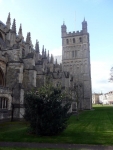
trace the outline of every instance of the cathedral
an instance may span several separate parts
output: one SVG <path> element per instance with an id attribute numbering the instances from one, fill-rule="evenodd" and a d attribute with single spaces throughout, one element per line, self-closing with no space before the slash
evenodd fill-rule
<path id="1" fill-rule="evenodd" d="M 17 35 L 16 26 L 16 22 L 14 18 L 13 22 L 11 26 L 11 20 L 9 12 L 7 20 L 5 25 L 1 20 L 0 23 L 0 119 L 10 119 L 12 112 L 12 106 L 13 108 L 13 116 L 15 119 L 19 119 L 23 117 L 24 111 L 24 94 L 25 92 L 33 89 L 37 89 L 46 84 L 48 80 L 55 86 L 59 86 L 68 93 L 72 93 L 73 100 L 72 105 L 70 111 L 74 111 L 75 104 L 73 94 L 75 89 L 78 88 L 77 83 L 81 83 L 82 99 L 80 100 L 79 107 L 81 109 L 91 109 L 92 107 L 91 92 L 92 94 L 91 87 L 90 52 L 89 34 L 87 31 L 87 23 L 84 18 L 84 20 L 82 23 L 82 30 L 75 32 L 67 32 L 67 28 L 65 24 L 61 25 L 62 49 L 62 64 L 57 64 L 57 58 L 55 61 L 53 55 L 49 55 L 49 51 L 42 47 L 42 51 L 40 52 L 39 44 L 38 40 L 36 40 L 35 48 L 34 48 L 31 40 L 31 36 L 30 32 L 28 32 L 25 40 L 22 33 L 22 28 L 21 24 Z"/>

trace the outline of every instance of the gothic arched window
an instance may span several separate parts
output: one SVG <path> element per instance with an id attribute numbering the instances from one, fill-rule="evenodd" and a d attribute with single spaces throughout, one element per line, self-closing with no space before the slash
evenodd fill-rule
<path id="1" fill-rule="evenodd" d="M 80 36 L 79 41 L 82 42 L 82 37 L 81 38 Z"/>
<path id="2" fill-rule="evenodd" d="M 4 97 L 0 97 L 0 108 L 3 109 L 7 109 L 8 105 L 8 99 Z"/>
<path id="3" fill-rule="evenodd" d="M 0 86 L 4 86 L 4 75 L 1 69 L 0 70 Z"/>
<path id="4" fill-rule="evenodd" d="M 0 34 L 0 47 L 5 45 L 5 44 L 1 31 Z"/>
<path id="5" fill-rule="evenodd" d="M 67 39 L 66 38 L 66 43 L 69 44 L 69 40 Z"/>
<path id="6" fill-rule="evenodd" d="M 0 31 L 0 37 L 3 41 L 3 37 Z"/>

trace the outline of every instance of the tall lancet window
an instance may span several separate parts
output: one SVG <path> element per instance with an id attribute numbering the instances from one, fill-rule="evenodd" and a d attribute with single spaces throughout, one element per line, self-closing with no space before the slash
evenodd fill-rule
<path id="1" fill-rule="evenodd" d="M 80 37 L 79 40 L 79 42 L 82 42 L 82 37 Z"/>
<path id="2" fill-rule="evenodd" d="M 4 75 L 1 69 L 0 70 L 0 86 L 4 86 Z"/>
<path id="3" fill-rule="evenodd" d="M 0 39 L 4 40 L 3 39 L 3 37 L 0 31 Z"/>
<path id="4" fill-rule="evenodd" d="M 67 39 L 66 38 L 66 43 L 69 44 L 69 40 Z"/>
<path id="5" fill-rule="evenodd" d="M 3 37 L 0 31 L 0 47 L 4 45 L 4 42 Z"/>

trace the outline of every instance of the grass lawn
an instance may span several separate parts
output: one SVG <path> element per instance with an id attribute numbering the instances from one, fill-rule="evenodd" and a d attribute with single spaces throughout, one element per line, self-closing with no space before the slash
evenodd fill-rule
<path id="1" fill-rule="evenodd" d="M 47 148 L 8 148 L 0 147 L 0 150 L 67 150 L 65 149 L 55 149 L 49 148 L 51 149 Z M 76 149 L 69 149 L 72 150 L 78 150 Z M 82 150 L 87 150 L 85 149 L 81 149 Z M 79 149 L 79 150 L 80 150 L 80 149 Z"/>
<path id="2" fill-rule="evenodd" d="M 4 123 L 0 124 L 0 141 L 13 141 L 26 142 L 35 142 L 54 143 L 66 143 L 85 144 L 96 144 L 109 145 L 113 145 L 113 106 L 94 106 L 94 110 L 89 111 L 85 111 L 80 114 L 80 120 L 78 121 L 76 121 L 76 117 L 75 116 L 71 116 L 71 117 L 69 120 L 67 129 L 64 132 L 57 136 L 48 137 L 44 137 L 32 135 L 28 133 L 28 128 L 26 123 L 24 122 L 12 122 Z M 7 149 L 2 149 L 5 150 Z"/>
<path id="3" fill-rule="evenodd" d="M 55 149 L 49 148 L 51 149 L 47 148 L 8 148 L 0 147 L 0 150 L 67 150 L 65 149 Z M 76 149 L 70 149 L 73 150 L 78 150 Z M 85 149 L 81 149 L 82 150 L 87 150 Z M 80 149 L 79 149 L 79 150 L 80 150 Z"/>

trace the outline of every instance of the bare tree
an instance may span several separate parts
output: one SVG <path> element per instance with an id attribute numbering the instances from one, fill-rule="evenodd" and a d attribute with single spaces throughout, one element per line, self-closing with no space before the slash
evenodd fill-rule
<path id="1" fill-rule="evenodd" d="M 75 82 L 72 88 L 71 89 L 72 96 L 72 100 L 75 104 L 75 108 L 77 116 L 77 120 L 79 120 L 79 111 L 81 108 L 81 104 L 83 100 L 83 84 L 79 82 Z"/>
<path id="2" fill-rule="evenodd" d="M 109 81 L 112 81 L 113 83 L 113 66 L 110 71 L 110 77 Z"/>
<path id="3" fill-rule="evenodd" d="M 110 76 L 109 81 L 112 82 L 113 82 L 113 66 L 110 70 Z"/>

